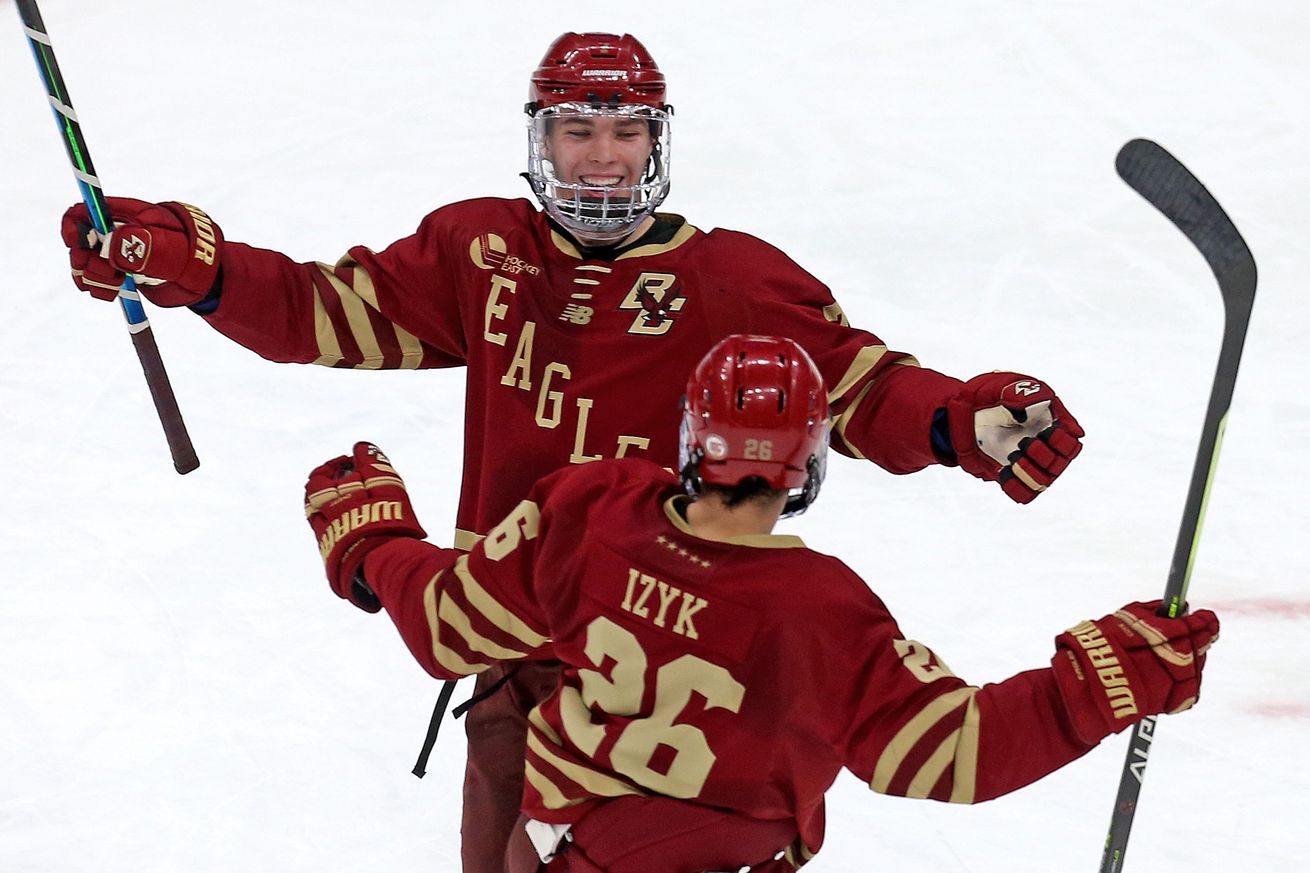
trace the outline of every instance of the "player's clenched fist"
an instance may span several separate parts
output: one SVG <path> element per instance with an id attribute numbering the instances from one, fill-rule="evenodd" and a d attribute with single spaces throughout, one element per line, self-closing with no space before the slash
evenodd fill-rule
<path id="1" fill-rule="evenodd" d="M 321 465 L 311 472 L 306 485 L 305 512 L 318 541 L 332 591 L 365 611 L 378 612 L 381 604 L 360 573 L 365 556 L 389 537 L 402 536 L 425 538 L 426 534 L 416 519 L 403 481 L 379 448 L 367 441 L 354 444 L 351 456 L 340 456 Z"/>
<path id="2" fill-rule="evenodd" d="M 1162 601 L 1131 604 L 1097 621 L 1085 621 L 1056 637 L 1056 654 L 1052 661 L 1057 683 L 1077 735 L 1091 744 L 1147 716 L 1186 710 L 1197 701 L 1208 648 L 1219 636 L 1219 621 L 1210 609 L 1171 618 L 1158 616 Z"/>
<path id="3" fill-rule="evenodd" d="M 1080 439 L 1084 432 L 1050 387 L 1034 378 L 1010 372 L 997 372 L 973 377 L 947 404 L 947 418 L 952 446 L 960 466 L 973 475 L 989 481 L 999 481 L 1005 493 L 1017 503 L 1028 503 L 1049 486 L 1081 451 Z"/>
<path id="4" fill-rule="evenodd" d="M 181 306 L 197 303 L 209 294 L 217 278 L 224 239 L 218 226 L 199 208 L 176 202 L 154 204 L 132 199 L 111 197 L 106 200 L 115 227 L 107 237 L 96 232 L 84 203 L 68 208 L 62 219 L 61 236 L 69 249 L 73 280 L 79 288 L 102 300 L 115 299 L 126 275 L 131 274 L 149 300 L 159 306 Z"/>

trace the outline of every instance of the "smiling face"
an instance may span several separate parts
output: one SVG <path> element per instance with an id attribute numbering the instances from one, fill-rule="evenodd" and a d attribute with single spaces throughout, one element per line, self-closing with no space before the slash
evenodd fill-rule
<path id="1" fill-rule="evenodd" d="M 547 134 L 544 149 L 544 157 L 552 163 L 558 181 L 585 186 L 581 193 L 583 197 L 599 197 L 602 192 L 587 190 L 635 186 L 643 179 L 654 144 L 648 121 L 634 117 L 594 115 L 577 115 L 555 118 Z"/>

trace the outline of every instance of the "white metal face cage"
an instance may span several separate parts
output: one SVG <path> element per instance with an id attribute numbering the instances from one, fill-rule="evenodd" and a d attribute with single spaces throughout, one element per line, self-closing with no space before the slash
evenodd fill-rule
<path id="1" fill-rule="evenodd" d="M 540 110 L 529 118 L 529 182 L 547 214 L 587 244 L 607 244 L 625 238 L 644 217 L 653 213 L 667 196 L 670 186 L 671 112 L 637 104 L 622 106 L 595 106 L 579 103 L 563 103 Z M 647 123 L 651 130 L 653 145 L 642 180 L 631 186 L 601 187 L 560 180 L 552 162 L 547 156 L 547 137 L 553 123 L 565 116 L 637 118 Z"/>

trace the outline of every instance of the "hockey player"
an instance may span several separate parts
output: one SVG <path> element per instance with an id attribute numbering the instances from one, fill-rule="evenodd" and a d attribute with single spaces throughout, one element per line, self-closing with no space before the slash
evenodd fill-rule
<path id="1" fill-rule="evenodd" d="M 552 44 L 530 81 L 528 179 L 544 212 L 525 199 L 480 198 L 439 208 L 422 220 L 416 233 L 378 252 L 357 246 L 336 264 L 298 263 L 277 252 L 226 240 L 217 222 L 192 205 L 109 199 L 118 227 L 109 239 L 97 239 L 81 205 L 67 211 L 62 228 L 77 285 L 99 298 L 112 299 L 125 272 L 138 275 L 142 294 L 160 306 L 187 306 L 227 336 L 270 360 L 362 369 L 466 367 L 464 465 L 454 545 L 467 550 L 514 506 L 540 477 L 565 465 L 629 456 L 671 466 L 678 452 L 673 428 L 683 376 L 716 340 L 736 331 L 792 336 L 813 355 L 829 391 L 836 450 L 902 474 L 936 463 L 955 465 L 984 480 L 997 481 L 1012 500 L 1026 503 L 1051 484 L 1079 451 L 1082 431 L 1046 383 L 1011 373 L 989 373 L 964 382 L 920 366 L 872 334 L 850 327 L 829 290 L 777 249 L 749 235 L 720 229 L 704 233 L 679 216 L 655 212 L 670 188 L 670 114 L 663 75 L 643 46 L 631 36 L 567 33 Z M 465 873 L 496 873 L 521 792 L 525 713 L 557 680 L 549 665 L 535 663 L 514 669 L 497 666 L 478 676 L 478 696 L 500 689 L 470 711 L 464 839 Z"/>
<path id="2" fill-rule="evenodd" d="M 778 517 L 802 511 L 816 498 L 824 475 L 829 415 L 824 380 L 803 350 L 787 339 L 735 335 L 716 344 L 687 381 L 678 475 L 646 460 L 625 459 L 567 468 L 546 477 L 469 553 L 426 544 L 402 481 L 386 457 L 368 442 L 312 471 L 306 487 L 306 513 L 320 544 L 332 590 L 368 611 L 385 608 L 417 661 L 435 677 L 450 678 L 483 671 L 499 661 L 556 657 L 565 663 L 555 689 L 530 713 L 522 828 L 508 859 L 511 873 L 544 869 L 577 873 L 686 873 L 711 870 L 791 871 L 815 854 L 824 839 L 823 795 L 844 765 L 878 792 L 964 803 L 983 801 L 1027 785 L 1082 755 L 1107 736 L 1153 714 L 1188 709 L 1197 699 L 1207 649 L 1218 633 L 1218 620 L 1208 609 L 1173 619 L 1156 616 L 1159 603 L 1133 603 L 1097 621 L 1085 621 L 1057 636 L 1051 665 L 978 688 L 956 678 L 927 645 L 906 638 L 881 600 L 844 564 L 772 531 Z"/>

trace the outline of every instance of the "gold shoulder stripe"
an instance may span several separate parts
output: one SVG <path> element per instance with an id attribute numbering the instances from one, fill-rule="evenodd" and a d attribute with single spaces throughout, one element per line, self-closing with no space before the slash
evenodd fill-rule
<path id="1" fill-rule="evenodd" d="M 379 369 L 383 362 L 383 354 L 365 309 L 365 301 L 356 290 L 342 280 L 326 265 L 321 263 L 316 265 L 337 293 L 346 316 L 351 333 L 363 356 L 363 360 L 354 366 L 358 369 Z M 366 279 L 367 273 L 360 268 L 356 272 L 357 282 L 372 293 L 371 280 Z"/>
<path id="2" fill-rule="evenodd" d="M 548 749 L 536 734 L 529 731 L 527 739 L 528 748 L 565 776 L 573 781 L 590 794 L 597 797 L 614 797 L 632 795 L 641 795 L 646 793 L 636 787 L 620 781 L 594 769 L 569 762 Z"/>
<path id="3" fill-rule="evenodd" d="M 443 594 L 437 612 L 437 617 L 441 623 L 459 633 L 471 650 L 498 660 L 522 659 L 526 657 L 526 653 L 502 646 L 482 636 L 475 631 L 469 618 L 450 597 Z"/>
<path id="4" fill-rule="evenodd" d="M 950 802 L 970 804 L 976 801 L 978 757 L 980 737 L 980 712 L 976 696 L 969 699 L 964 722 L 960 729 L 958 748 L 956 752 L 954 779 Z"/>
<path id="5" fill-rule="evenodd" d="M 352 257 L 346 255 L 338 261 L 336 268 L 347 268 L 355 270 L 354 291 L 368 306 L 381 314 L 381 308 L 377 298 L 376 288 L 370 274 Z M 402 354 L 399 369 L 416 369 L 421 363 L 423 356 L 422 346 L 418 338 L 393 322 L 392 326 Z"/>
<path id="6" fill-rule="evenodd" d="M 547 642 L 550 638 L 535 631 L 498 601 L 477 582 L 468 567 L 468 555 L 460 555 L 454 566 L 455 574 L 463 584 L 467 600 L 484 618 L 503 631 L 526 644 L 530 649 L 534 649 Z"/>
<path id="7" fill-rule="evenodd" d="M 443 570 L 434 576 L 425 588 L 424 595 L 424 607 L 430 634 L 433 655 L 438 664 L 449 671 L 462 675 L 471 675 L 487 670 L 492 664 L 474 665 L 466 662 L 463 658 L 441 642 L 439 637 L 441 624 L 437 616 L 436 587 L 445 571 Z"/>
<path id="8" fill-rule="evenodd" d="M 885 794 L 905 759 L 918 745 L 926 733 L 976 695 L 978 688 L 969 686 L 953 690 L 935 699 L 914 716 L 889 742 L 878 759 L 870 786 L 875 791 Z"/>

